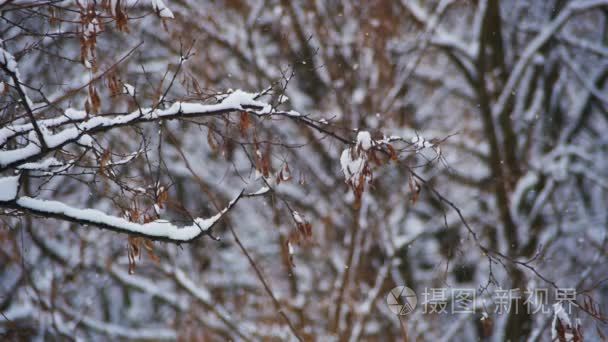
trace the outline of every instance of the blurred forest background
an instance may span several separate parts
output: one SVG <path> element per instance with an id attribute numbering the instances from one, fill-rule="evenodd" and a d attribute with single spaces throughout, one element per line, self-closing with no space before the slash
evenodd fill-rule
<path id="1" fill-rule="evenodd" d="M 27 165 L 2 162 L 14 150 L 28 145 L 36 134 L 12 136 L 0 142 L 0 176 L 21 175 L 19 194 L 60 201 L 76 208 L 92 208 L 139 223 L 161 218 L 186 225 L 194 217 L 212 217 L 243 189 L 271 188 L 268 194 L 240 200 L 207 235 L 188 243 L 157 242 L 18 208 L 0 197 L 0 340 L 156 340 L 457 341 L 502 341 L 601 340 L 607 336 L 608 282 L 608 53 L 608 0 L 403 0 L 399 1 L 177 0 L 0 0 L 0 127 L 5 133 L 31 121 L 60 117 L 71 110 L 86 110 L 86 118 L 117 116 L 146 107 L 169 108 L 175 101 L 214 104 L 233 89 L 262 94 L 277 115 L 261 116 L 247 110 L 133 124 L 93 134 L 85 150 L 73 143 L 53 148 Z M 467 314 L 423 313 L 425 288 L 474 289 L 477 305 Z M 403 284 L 418 292 L 418 308 L 410 315 L 396 316 L 386 305 L 388 291 Z M 576 290 L 570 318 L 555 313 L 556 289 Z M 343 153 L 366 158 L 365 171 L 349 181 Z M 509 299 L 510 311 L 497 313 L 496 294 L 503 289 L 521 289 L 522 299 Z M 11 54 L 18 65 L 18 81 L 8 60 Z M 525 302 L 524 290 L 542 294 Z M 529 310 L 545 302 L 547 311 Z"/>

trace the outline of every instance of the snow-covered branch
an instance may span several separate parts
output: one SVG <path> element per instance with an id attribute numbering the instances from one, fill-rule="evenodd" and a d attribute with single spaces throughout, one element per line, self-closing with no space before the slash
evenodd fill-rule
<path id="1" fill-rule="evenodd" d="M 74 111 L 65 114 L 67 118 L 61 117 L 38 123 L 43 125 L 47 122 L 55 128 L 69 124 L 73 127 L 66 128 L 55 134 L 50 133 L 45 125 L 41 127 L 44 139 L 49 149 L 42 148 L 39 143 L 37 137 L 30 134 L 29 143 L 24 147 L 0 151 L 0 172 L 40 158 L 51 150 L 57 150 L 84 137 L 117 128 L 142 123 L 192 117 L 213 116 L 233 112 L 246 111 L 262 116 L 272 114 L 271 105 L 254 99 L 258 94 L 248 93 L 237 89 L 224 98 L 219 104 L 208 104 L 176 102 L 167 109 L 147 109 L 137 110 L 128 114 L 110 117 L 106 116 L 96 116 L 88 118 L 80 112 L 75 116 L 71 115 Z M 33 127 L 29 125 L 20 125 L 15 127 L 7 126 L 0 133 L 0 138 L 10 136 L 9 132 L 22 133 Z"/>
<path id="2" fill-rule="evenodd" d="M 534 56 L 538 51 L 552 36 L 556 34 L 569 19 L 574 15 L 581 12 L 604 6 L 608 6 L 608 0 L 580 0 L 571 2 L 560 12 L 558 16 L 547 25 L 543 29 L 527 46 L 516 63 L 507 81 L 493 110 L 495 116 L 499 116 L 504 110 L 508 100 L 513 94 L 515 88 L 523 75 L 526 68 Z"/>
<path id="3" fill-rule="evenodd" d="M 141 236 L 153 240 L 180 243 L 190 242 L 205 234 L 236 205 L 241 198 L 260 196 L 265 194 L 267 190 L 248 194 L 242 191 L 223 209 L 214 216 L 207 218 L 195 218 L 190 226 L 179 227 L 166 220 L 158 220 L 142 224 L 132 222 L 120 217 L 112 216 L 95 209 L 81 209 L 72 207 L 62 202 L 46 200 L 29 197 L 17 197 L 19 176 L 0 178 L 0 188 L 2 195 L 0 199 L 0 207 L 9 208 L 35 215 L 39 215 L 45 218 L 53 218 L 85 225 L 90 225 L 96 227 L 137 236 Z"/>

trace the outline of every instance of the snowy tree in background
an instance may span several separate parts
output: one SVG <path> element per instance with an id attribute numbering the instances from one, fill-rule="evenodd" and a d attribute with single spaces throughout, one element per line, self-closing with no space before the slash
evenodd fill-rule
<path id="1" fill-rule="evenodd" d="M 608 0 L 269 1 L 78 0 L 68 1 L 0 0 L 0 332 L 2 339 L 167 340 L 410 340 L 558 341 L 602 340 L 607 333 L 608 181 Z M 451 314 L 427 311 L 429 288 L 454 293 L 470 288 L 474 297 L 448 297 L 450 309 L 457 305 L 455 298 L 469 300 L 465 311 Z M 395 286 L 408 286 L 418 294 L 418 308 L 404 317 L 393 314 L 385 298 Z"/>

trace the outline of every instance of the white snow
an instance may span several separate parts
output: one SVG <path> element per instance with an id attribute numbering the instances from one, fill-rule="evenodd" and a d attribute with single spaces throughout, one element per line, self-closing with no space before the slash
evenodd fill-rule
<path id="1" fill-rule="evenodd" d="M 18 190 L 20 176 L 18 174 L 17 176 L 7 177 L 0 178 L 0 201 L 4 202 L 13 200 L 16 198 Z"/>
<path id="2" fill-rule="evenodd" d="M 294 211 L 293 210 L 292 214 L 295 221 L 299 224 L 304 224 L 305 222 L 305 221 L 299 213 L 300 212 Z"/>
<path id="3" fill-rule="evenodd" d="M 352 98 L 353 102 L 357 104 L 361 104 L 365 98 L 366 94 L 366 90 L 364 88 L 358 87 L 353 93 Z"/>
<path id="4" fill-rule="evenodd" d="M 127 83 L 124 83 L 123 85 L 123 89 L 127 95 L 132 96 L 132 97 L 135 96 L 135 87 Z"/>
<path id="5" fill-rule="evenodd" d="M 0 64 L 1 64 L 5 65 L 7 69 L 11 72 L 16 72 L 17 70 L 17 63 L 15 59 L 12 54 L 1 48 L 0 49 Z"/>
<path id="6" fill-rule="evenodd" d="M 82 120 L 86 118 L 86 112 L 69 108 L 65 110 L 63 115 L 56 118 L 49 119 L 43 120 L 37 120 L 38 125 L 41 127 L 54 128 L 52 127 L 60 126 L 70 121 L 75 121 Z M 33 126 L 30 122 L 25 124 L 15 125 L 8 125 L 4 127 L 0 128 L 0 145 L 3 145 L 9 139 L 17 135 L 29 132 L 29 131 L 33 130 Z"/>
<path id="7" fill-rule="evenodd" d="M 9 83 L 19 88 L 25 97 L 25 101 L 30 108 L 34 107 L 33 103 L 27 94 L 27 90 L 22 83 L 20 74 L 16 60 L 12 54 L 0 47 L 0 64 L 6 68 L 8 72 L 14 74 L 14 80 L 12 76 L 9 79 Z"/>
<path id="8" fill-rule="evenodd" d="M 341 153 L 340 161 L 343 173 L 347 182 L 351 180 L 357 181 L 359 177 L 358 176 L 363 170 L 365 164 L 365 160 L 363 158 L 357 157 L 353 159 L 351 149 L 347 148 Z"/>
<path id="9" fill-rule="evenodd" d="M 563 308 L 561 303 L 557 303 L 553 305 L 554 315 L 552 323 L 552 340 L 554 341 L 558 339 L 557 323 L 558 318 L 561 324 L 565 328 L 572 327 L 570 319 L 568 315 Z M 572 337 L 573 337 L 571 333 L 566 333 L 565 336 L 567 341 L 570 341 Z"/>
<path id="10" fill-rule="evenodd" d="M 178 282 L 198 299 L 204 302 L 210 302 L 212 298 L 211 294 L 205 289 L 196 285 L 191 279 L 186 276 L 182 270 L 176 268 L 174 272 L 175 277 Z"/>
<path id="11" fill-rule="evenodd" d="M 70 309 L 64 305 L 62 305 L 62 310 L 70 316 L 78 318 L 78 323 L 86 326 L 93 330 L 101 332 L 109 336 L 111 340 L 176 340 L 178 335 L 173 329 L 166 329 L 149 327 L 135 328 L 129 326 L 125 327 L 120 325 L 98 320 L 90 317 L 80 311 Z M 57 315 L 55 321 L 60 322 L 59 325 L 61 325 L 61 321 L 59 318 L 62 316 Z M 71 325 L 69 331 L 73 331 L 74 328 Z"/>
<path id="12" fill-rule="evenodd" d="M 43 132 L 45 141 L 49 148 L 54 148 L 79 139 L 86 134 L 93 133 L 97 130 L 140 122 L 151 121 L 161 118 L 169 118 L 177 115 L 184 116 L 211 113 L 248 110 L 252 112 L 255 107 L 255 113 L 261 116 L 269 114 L 272 109 L 271 105 L 266 103 L 255 100 L 256 94 L 245 92 L 241 90 L 236 90 L 224 98 L 222 102 L 215 104 L 207 104 L 176 102 L 167 109 L 154 109 L 149 108 L 135 111 L 129 114 L 112 117 L 98 116 L 87 119 L 82 112 L 71 110 L 61 117 L 53 119 L 43 120 L 38 122 Z M 41 151 L 36 135 L 30 134 L 30 143 L 23 147 L 6 151 L 0 151 L 0 168 L 39 155 Z M 16 136 L 15 132 L 33 132 L 32 124 L 0 128 L 0 144 L 4 143 L 8 138 Z M 46 127 L 58 126 L 71 120 L 81 119 L 85 120 L 55 134 L 50 133 Z M 84 142 L 88 142 L 85 137 Z"/>
<path id="13" fill-rule="evenodd" d="M 531 188 L 537 184 L 539 180 L 538 174 L 534 171 L 530 171 L 520 179 L 517 184 L 515 190 L 511 196 L 511 203 L 510 210 L 513 217 L 517 217 L 518 213 L 517 209 L 521 204 L 523 200 L 523 197 L 527 190 Z"/>
<path id="14" fill-rule="evenodd" d="M 158 13 L 160 17 L 165 18 L 173 19 L 174 15 L 171 10 L 167 7 L 163 1 L 164 0 L 152 0 L 152 5 L 154 10 Z"/>
<path id="15" fill-rule="evenodd" d="M 372 147 L 372 141 L 370 133 L 366 131 L 362 131 L 357 134 L 357 146 L 360 146 L 363 150 L 367 151 L 368 150 Z"/>
<path id="16" fill-rule="evenodd" d="M 262 195 L 270 191 L 270 188 L 266 186 L 263 187 L 257 191 L 253 193 L 249 194 L 249 196 L 257 196 Z"/>
<path id="17" fill-rule="evenodd" d="M 422 137 L 418 136 L 416 136 L 411 139 L 411 143 L 417 147 L 415 148 L 420 150 L 426 148 L 430 148 L 434 146 L 431 142 Z"/>
<path id="18" fill-rule="evenodd" d="M 566 8 L 561 11 L 553 20 L 544 26 L 541 32 L 537 34 L 533 40 L 528 44 L 517 62 L 514 66 L 496 104 L 493 109 L 495 115 L 502 113 L 510 97 L 515 89 L 531 59 L 535 56 L 538 50 L 568 21 L 574 12 L 586 10 L 596 7 L 608 5 L 608 0 L 591 0 L 587 1 L 576 1 L 570 2 Z"/>
<path id="19" fill-rule="evenodd" d="M 87 117 L 86 111 L 81 110 L 77 110 L 73 108 L 67 108 L 64 113 L 64 117 L 70 120 L 81 120 Z M 53 125 L 51 124 L 60 124 L 64 122 L 65 121 L 60 119 L 62 118 L 57 118 L 61 121 L 60 122 L 55 121 L 43 121 L 42 124 L 48 127 Z"/>
<path id="20" fill-rule="evenodd" d="M 22 148 L 0 152 L 0 167 L 3 167 L 12 163 L 19 161 L 24 160 L 31 156 L 35 155 L 41 152 L 40 147 L 33 143 L 29 143 L 29 144 Z"/>
<path id="21" fill-rule="evenodd" d="M 56 166 L 62 166 L 63 164 L 55 158 L 51 157 L 49 158 L 42 160 L 44 161 L 38 162 L 26 163 L 19 166 L 18 165 L 18 169 L 33 170 L 47 170 L 51 167 Z"/>
<path id="22" fill-rule="evenodd" d="M 78 144 L 85 146 L 92 146 L 93 143 L 93 139 L 90 135 L 86 134 L 84 135 L 78 139 Z"/>
<path id="23" fill-rule="evenodd" d="M 27 197 L 20 197 L 17 201 L 18 206 L 41 213 L 46 213 L 63 215 L 82 222 L 97 225 L 102 225 L 129 233 L 138 233 L 153 237 L 161 238 L 165 238 L 177 241 L 188 241 L 196 237 L 208 229 L 223 216 L 227 209 L 225 209 L 211 218 L 196 218 L 191 226 L 177 227 L 170 222 L 165 220 L 157 220 L 149 223 L 141 224 L 131 222 L 119 217 L 109 215 L 97 210 L 91 209 L 80 209 L 71 207 L 61 202 L 38 199 Z M 8 184 L 9 190 L 14 188 L 14 185 Z M 12 196 L 15 197 L 16 193 Z"/>

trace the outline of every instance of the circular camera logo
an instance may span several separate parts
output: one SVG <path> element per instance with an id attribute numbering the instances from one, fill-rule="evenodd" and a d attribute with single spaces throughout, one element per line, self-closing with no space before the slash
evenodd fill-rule
<path id="1" fill-rule="evenodd" d="M 399 315 L 405 315 L 409 314 L 415 310 L 417 303 L 417 295 L 413 290 L 408 287 L 404 286 L 399 286 L 392 289 L 387 296 L 387 303 L 388 307 L 394 314 Z"/>

